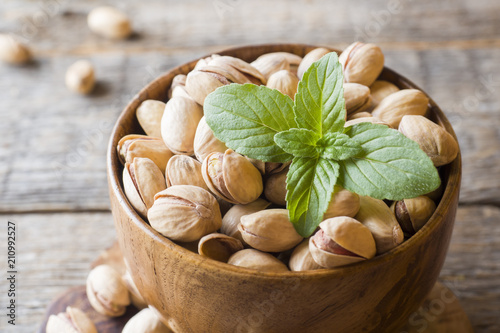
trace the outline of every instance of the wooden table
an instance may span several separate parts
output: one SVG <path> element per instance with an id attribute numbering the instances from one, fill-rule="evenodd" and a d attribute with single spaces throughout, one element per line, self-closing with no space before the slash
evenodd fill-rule
<path id="1" fill-rule="evenodd" d="M 18 35 L 34 50 L 36 62 L 24 67 L 0 66 L 0 220 L 2 224 L 0 302 L 3 310 L 6 300 L 6 221 L 17 222 L 17 316 L 15 330 L 8 324 L 2 310 L 0 332 L 33 332 L 40 325 L 47 303 L 69 287 L 83 284 L 91 261 L 115 239 L 106 184 L 105 152 L 112 125 L 127 102 L 145 84 L 169 68 L 202 55 L 236 45 L 277 42 L 299 42 L 343 48 L 356 39 L 378 43 L 385 53 L 387 66 L 408 77 L 432 96 L 449 117 L 459 137 L 463 162 L 463 185 L 452 243 L 440 280 L 457 295 L 477 332 L 500 332 L 500 326 L 500 93 L 500 2 L 493 0 L 446 0 L 440 1 L 382 0 L 334 1 L 263 1 L 222 0 L 204 1 L 145 0 L 140 1 L 4 0 L 0 3 L 0 31 Z M 136 33 L 130 40 L 114 42 L 94 36 L 86 27 L 86 14 L 93 8 L 104 3 L 117 5 L 131 15 Z M 98 81 L 97 90 L 89 97 L 74 96 L 64 85 L 64 72 L 71 63 L 80 58 L 90 59 L 96 66 Z"/>

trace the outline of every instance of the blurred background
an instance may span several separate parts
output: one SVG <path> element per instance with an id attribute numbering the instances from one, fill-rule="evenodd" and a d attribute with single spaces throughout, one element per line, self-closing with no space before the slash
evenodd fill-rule
<path id="1" fill-rule="evenodd" d="M 377 43 L 385 53 L 387 66 L 407 77 L 430 95 L 441 107 L 455 128 L 462 149 L 463 177 L 460 205 L 451 246 L 440 280 L 458 296 L 476 332 L 500 332 L 500 228 L 497 224 L 500 219 L 500 3 L 494 0 L 404 0 L 302 1 L 184 0 L 120 0 L 1 0 L 0 5 L 0 33 L 11 34 L 31 48 L 35 59 L 25 66 L 0 65 L 0 221 L 6 230 L 7 221 L 15 221 L 17 226 L 18 310 L 15 332 L 33 332 L 40 326 L 47 305 L 59 294 L 70 287 L 84 284 L 90 263 L 115 240 L 115 234 L 109 204 L 106 176 L 105 155 L 112 126 L 127 103 L 143 86 L 170 68 L 201 56 L 239 45 L 270 43 L 305 43 L 342 49 L 356 40 Z M 128 40 L 114 41 L 97 36 L 87 28 L 87 14 L 100 5 L 114 5 L 131 17 L 134 33 Z M 88 59 L 95 65 L 97 84 L 91 96 L 82 96 L 69 92 L 64 82 L 65 70 L 78 59 Z M 7 286 L 3 277 L 0 286 L 0 303 L 3 309 Z M 11 329 L 2 313 L 0 331 Z M 1 253 L 5 253 L 6 235 L 0 235 Z M 2 275 L 6 270 L 6 260 L 0 258 Z"/>

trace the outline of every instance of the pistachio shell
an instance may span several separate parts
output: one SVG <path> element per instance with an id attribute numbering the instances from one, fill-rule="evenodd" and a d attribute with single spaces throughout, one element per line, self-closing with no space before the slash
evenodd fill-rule
<path id="1" fill-rule="evenodd" d="M 372 100 L 372 106 L 370 107 L 374 108 L 385 98 L 393 93 L 394 93 L 400 90 L 397 86 L 390 82 L 382 80 L 376 80 L 370 87 L 371 94 Z"/>
<path id="2" fill-rule="evenodd" d="M 418 197 L 394 202 L 390 208 L 394 213 L 404 232 L 410 235 L 412 235 L 421 229 L 427 222 L 433 214 L 436 208 L 436 205 L 433 200 L 426 196 L 420 196 Z"/>
<path id="3" fill-rule="evenodd" d="M 372 115 L 371 113 L 366 111 L 361 111 L 363 112 L 358 112 L 351 115 L 346 119 L 350 120 L 354 120 L 359 118 L 363 118 L 372 117 Z"/>
<path id="4" fill-rule="evenodd" d="M 322 267 L 314 261 L 309 248 L 309 239 L 304 239 L 294 250 L 291 255 L 289 262 L 289 266 L 291 271 L 303 271 L 321 269 Z"/>
<path id="5" fill-rule="evenodd" d="M 370 88 L 363 85 L 355 83 L 344 83 L 344 89 L 345 105 L 348 117 L 358 112 L 368 109 L 371 104 Z"/>
<path id="6" fill-rule="evenodd" d="M 324 221 L 325 220 L 333 217 L 342 216 L 354 217 L 359 210 L 360 206 L 360 200 L 358 195 L 345 189 L 338 185 L 335 185 L 331 200 L 328 207 L 323 216 Z"/>
<path id="7" fill-rule="evenodd" d="M 253 249 L 246 249 L 237 252 L 230 257 L 227 264 L 254 269 L 266 272 L 284 272 L 288 271 L 287 266 L 279 260 L 270 254 L 261 252 Z"/>
<path id="8" fill-rule="evenodd" d="M 171 333 L 172 331 L 161 322 L 157 314 L 153 310 L 146 308 L 136 314 L 127 322 L 122 331 L 122 333 Z"/>
<path id="9" fill-rule="evenodd" d="M 223 67 L 225 65 L 231 66 L 233 68 L 244 75 L 250 82 L 258 85 L 262 84 L 265 85 L 267 80 L 261 72 L 250 64 L 246 62 L 241 59 L 229 56 L 221 56 L 212 59 L 208 64 L 208 66 L 219 66 Z M 236 83 L 241 83 L 236 81 L 232 81 Z"/>
<path id="10" fill-rule="evenodd" d="M 123 164 L 132 162 L 137 157 L 149 158 L 156 164 L 163 174 L 169 159 L 174 155 L 167 147 L 161 138 L 152 137 L 141 135 L 128 135 L 119 140 L 117 147 L 120 160 Z"/>
<path id="11" fill-rule="evenodd" d="M 169 238 L 175 241 L 189 242 L 198 240 L 205 235 L 214 232 L 220 228 L 222 223 L 219 205 L 212 194 L 200 187 L 189 185 L 174 185 L 156 194 L 154 204 L 148 212 L 148 219 L 152 227 L 160 233 Z"/>
<path id="12" fill-rule="evenodd" d="M 173 95 L 175 89 L 178 87 L 184 88 L 186 83 L 187 75 L 183 74 L 177 74 L 172 80 L 172 82 L 168 91 L 168 99 L 171 99 Z"/>
<path id="13" fill-rule="evenodd" d="M 25 64 L 31 60 L 32 56 L 30 49 L 26 46 L 16 40 L 13 36 L 6 34 L 0 34 L 0 60 L 4 62 L 16 65 Z"/>
<path id="14" fill-rule="evenodd" d="M 91 62 L 87 60 L 79 60 L 71 65 L 66 71 L 65 80 L 66 85 L 71 91 L 82 94 L 89 94 L 93 89 L 95 85 L 95 77 L 94 68 Z"/>
<path id="15" fill-rule="evenodd" d="M 216 138 L 207 123 L 205 117 L 202 117 L 199 123 L 195 134 L 194 143 L 194 151 L 195 155 L 200 162 L 203 162 L 208 155 L 213 152 L 217 152 L 224 153 L 227 149 L 226 145 L 221 141 Z"/>
<path id="16" fill-rule="evenodd" d="M 136 112 L 136 116 L 141 126 L 147 135 L 154 137 L 161 138 L 161 121 L 165 108 L 165 103 L 155 100 L 146 100 L 137 108 Z"/>
<path id="17" fill-rule="evenodd" d="M 297 75 L 301 80 L 303 75 L 312 64 L 320 59 L 325 55 L 331 52 L 329 49 L 323 48 L 316 48 L 305 55 L 297 69 Z"/>
<path id="18" fill-rule="evenodd" d="M 359 123 L 367 122 L 375 124 L 385 125 L 386 126 L 391 127 L 390 125 L 376 117 L 370 116 L 368 117 L 362 117 L 349 120 L 344 124 L 344 127 L 348 127 Z"/>
<path id="19" fill-rule="evenodd" d="M 290 70 L 290 65 L 285 56 L 279 53 L 269 53 L 261 56 L 251 63 L 250 64 L 258 70 L 268 80 L 271 75 L 281 70 Z"/>
<path id="20" fill-rule="evenodd" d="M 253 165 L 258 169 L 261 174 L 261 175 L 265 175 L 265 162 L 261 160 L 255 159 L 250 158 L 246 156 L 246 157 L 252 164 Z"/>
<path id="21" fill-rule="evenodd" d="M 221 233 L 212 233 L 201 238 L 198 245 L 198 252 L 199 254 L 212 259 L 223 262 L 227 262 L 230 256 L 238 251 L 243 250 L 243 246 L 240 240 Z"/>
<path id="22" fill-rule="evenodd" d="M 387 123 L 393 128 L 398 128 L 400 122 L 405 115 L 417 115 L 424 116 L 427 112 L 429 100 L 424 93 L 416 89 L 405 89 L 394 93 L 383 99 L 377 107 L 372 111 L 372 115 Z"/>
<path id="23" fill-rule="evenodd" d="M 384 56 L 380 48 L 373 44 L 367 44 L 359 42 L 355 42 L 342 52 L 339 58 L 339 62 L 343 65 L 344 78 L 344 82 L 349 82 L 358 83 L 369 87 L 377 78 L 382 71 L 384 66 Z"/>
<path id="24" fill-rule="evenodd" d="M 227 235 L 235 238 L 243 242 L 243 239 L 239 230 L 238 229 L 242 216 L 248 215 L 265 209 L 270 205 L 270 203 L 260 198 L 253 202 L 246 204 L 239 204 L 232 206 L 224 216 L 222 220 L 221 232 Z"/>
<path id="25" fill-rule="evenodd" d="M 267 87 L 271 89 L 276 89 L 282 93 L 289 96 L 293 100 L 295 95 L 297 91 L 299 81 L 298 77 L 294 74 L 287 70 L 281 70 L 276 72 L 270 76 L 267 83 Z"/>
<path id="26" fill-rule="evenodd" d="M 130 293 L 131 302 L 137 309 L 141 309 L 149 307 L 148 306 L 136 286 L 129 272 L 127 270 L 123 276 L 122 275 L 122 280 L 126 286 Z"/>
<path id="27" fill-rule="evenodd" d="M 265 162 L 265 175 L 269 176 L 280 172 L 284 170 L 286 168 L 291 164 L 291 161 L 283 163 L 269 162 Z"/>
<path id="28" fill-rule="evenodd" d="M 94 9 L 89 13 L 87 21 L 91 31 L 104 37 L 112 39 L 124 39 L 130 36 L 132 32 L 131 22 L 126 14 L 116 8 L 109 6 L 102 6 Z"/>
<path id="29" fill-rule="evenodd" d="M 88 317 L 84 312 L 77 308 L 68 306 L 65 313 L 60 313 L 56 315 L 50 315 L 47 323 L 45 333 L 97 333 L 97 330 L 94 324 Z"/>
<path id="30" fill-rule="evenodd" d="M 286 179 L 288 172 L 288 168 L 278 173 L 268 176 L 265 182 L 264 190 L 264 194 L 267 199 L 273 203 L 282 206 L 286 206 L 286 195 L 287 191 L 286 186 Z"/>
<path id="31" fill-rule="evenodd" d="M 165 174 L 167 186 L 178 185 L 192 185 L 197 186 L 203 188 L 208 191 L 208 187 L 206 185 L 202 175 L 201 170 L 202 164 L 197 160 L 188 156 L 184 155 L 175 155 L 170 159 L 166 169 Z"/>
<path id="32" fill-rule="evenodd" d="M 223 76 L 218 74 L 196 70 L 192 70 L 187 76 L 185 87 L 187 92 L 198 104 L 203 105 L 206 96 L 212 92 L 217 88 L 230 83 L 232 83 Z"/>
<path id="33" fill-rule="evenodd" d="M 286 209 L 267 209 L 248 215 L 242 216 L 238 229 L 240 231 L 244 241 L 252 247 L 259 250 L 267 252 L 280 252 L 288 250 L 292 248 L 302 241 L 303 237 L 298 234 L 290 220 Z"/>

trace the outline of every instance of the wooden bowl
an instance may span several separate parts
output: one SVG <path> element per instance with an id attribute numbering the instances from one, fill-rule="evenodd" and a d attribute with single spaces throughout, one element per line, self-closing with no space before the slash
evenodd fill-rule
<path id="1" fill-rule="evenodd" d="M 200 256 L 177 245 L 151 228 L 128 203 L 122 188 L 122 167 L 115 149 L 120 138 L 130 133 L 142 133 L 135 116 L 135 110 L 145 99 L 167 100 L 167 90 L 174 76 L 180 73 L 186 74 L 195 66 L 195 60 L 169 71 L 145 87 L 125 108 L 114 127 L 108 149 L 107 162 L 108 179 L 112 211 L 120 245 L 134 282 L 146 301 L 160 313 L 163 320 L 177 332 L 213 333 L 242 332 L 390 332 L 402 327 L 411 313 L 416 310 L 435 284 L 443 264 L 449 244 L 458 203 L 461 174 L 460 154 L 455 161 L 440 170 L 445 190 L 441 201 L 431 219 L 416 235 L 388 253 L 361 263 L 338 269 L 281 273 L 266 273 L 229 265 Z M 284 51 L 303 56 L 316 47 L 307 45 L 286 44 L 282 45 L 263 45 L 233 48 L 219 53 L 251 61 L 264 53 Z M 402 88 L 419 88 L 408 80 L 386 67 L 380 77 Z M 455 135 L 451 125 L 437 105 L 431 100 L 431 118 Z"/>

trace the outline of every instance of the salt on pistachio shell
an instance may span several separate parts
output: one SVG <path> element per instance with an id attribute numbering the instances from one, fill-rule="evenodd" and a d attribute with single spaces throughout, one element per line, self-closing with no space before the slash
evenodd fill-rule
<path id="1" fill-rule="evenodd" d="M 209 192 L 200 187 L 189 185 L 174 185 L 160 192 L 155 195 L 155 202 L 148 212 L 148 219 L 152 227 L 158 232 L 172 240 L 176 241 L 189 242 L 198 240 L 205 235 L 216 231 L 221 227 L 222 221 L 219 205 L 213 195 Z"/>
<path id="2" fill-rule="evenodd" d="M 290 70 L 290 65 L 285 56 L 279 53 L 268 53 L 259 57 L 254 61 L 249 64 L 254 67 L 268 80 L 271 75 L 281 70 Z"/>
<path id="3" fill-rule="evenodd" d="M 177 74 L 173 79 L 168 91 L 168 99 L 171 99 L 174 91 L 177 87 L 181 87 L 184 88 L 186 83 L 187 75 L 183 74 Z"/>
<path id="4" fill-rule="evenodd" d="M 132 162 L 137 157 L 149 158 L 156 164 L 163 174 L 169 159 L 174 155 L 167 147 L 161 138 L 152 137 L 143 135 L 136 135 L 134 134 L 125 136 L 120 140 L 117 146 L 118 156 L 123 164 Z"/>
<path id="5" fill-rule="evenodd" d="M 289 270 L 286 265 L 278 259 L 270 254 L 261 252 L 257 250 L 253 249 L 244 249 L 233 254 L 229 259 L 227 263 L 233 265 L 257 270 L 265 272 L 285 272 Z"/>
<path id="6" fill-rule="evenodd" d="M 356 215 L 355 218 L 370 230 L 375 240 L 377 250 L 377 254 L 382 254 L 394 248 L 403 242 L 404 238 L 403 232 L 394 214 L 384 201 L 366 196 L 360 196 L 360 209 Z"/>
<path id="7" fill-rule="evenodd" d="M 329 205 L 324 214 L 323 217 L 324 220 L 334 217 L 343 216 L 354 217 L 358 213 L 360 206 L 360 202 L 359 195 L 355 193 L 349 191 L 345 189 L 338 185 L 335 185 Z"/>
<path id="8" fill-rule="evenodd" d="M 79 60 L 74 63 L 67 69 L 65 77 L 65 82 L 67 87 L 72 91 L 81 94 L 89 94 L 93 89 L 95 85 L 95 77 L 94 68 L 91 62 L 87 60 Z"/>
<path id="9" fill-rule="evenodd" d="M 91 270 L 87 278 L 86 293 L 91 306 L 98 312 L 106 316 L 117 317 L 122 315 L 126 312 L 126 308 L 130 303 L 130 294 L 119 273 L 109 265 L 100 265 Z"/>
<path id="10" fill-rule="evenodd" d="M 161 121 L 165 108 L 166 104 L 161 101 L 155 100 L 144 100 L 136 110 L 136 116 L 141 126 L 147 135 L 154 137 L 161 138 Z"/>
<path id="11" fill-rule="evenodd" d="M 263 190 L 263 186 L 262 177 L 258 169 L 253 166 L 245 157 L 229 149 L 224 153 L 212 153 L 207 156 L 203 162 L 202 168 L 202 172 L 204 180 L 211 192 L 229 202 L 236 204 L 245 204 L 256 200 L 261 194 Z"/>
<path id="12" fill-rule="evenodd" d="M 372 103 L 371 109 L 375 108 L 382 100 L 393 93 L 394 93 L 400 90 L 397 86 L 390 82 L 383 80 L 376 80 L 370 87 Z"/>
<path id="13" fill-rule="evenodd" d="M 246 77 L 251 83 L 258 85 L 265 85 L 267 81 L 263 74 L 259 70 L 243 60 L 235 57 L 227 56 L 220 56 L 214 58 L 210 61 L 209 61 L 207 66 L 217 66 L 222 67 L 229 66 L 235 69 L 240 73 Z M 235 83 L 244 83 L 244 80 L 236 80 Z"/>
<path id="14" fill-rule="evenodd" d="M 167 186 L 178 185 L 192 185 L 197 186 L 203 188 L 208 191 L 208 187 L 207 187 L 203 178 L 201 170 L 202 164 L 197 160 L 191 157 L 184 155 L 174 155 L 169 161 L 165 172 L 166 182 Z"/>
<path id="15" fill-rule="evenodd" d="M 326 220 L 320 223 L 320 229 L 315 235 L 310 238 L 309 247 L 313 259 L 321 266 L 325 268 L 333 268 L 369 259 L 374 257 L 376 253 L 376 247 L 374 239 L 369 229 L 358 221 L 349 217 L 335 217 Z"/>
<path id="16" fill-rule="evenodd" d="M 130 293 L 131 302 L 137 309 L 141 309 L 149 307 L 148 306 L 148 305 L 143 298 L 138 289 L 131 276 L 128 269 L 122 277 L 122 280 L 126 286 Z"/>
<path id="17" fill-rule="evenodd" d="M 417 115 L 424 116 L 427 112 L 429 100 L 424 93 L 416 89 L 404 89 L 390 95 L 383 99 L 377 107 L 372 111 L 372 115 L 387 123 L 393 128 L 398 128 L 400 122 L 405 115 Z"/>
<path id="18" fill-rule="evenodd" d="M 343 51 L 339 57 L 339 62 L 342 64 L 344 76 L 344 82 L 358 83 L 368 87 L 375 81 L 382 71 L 384 66 L 384 56 L 381 49 L 377 45 L 368 43 L 355 42 Z"/>
<path id="19" fill-rule="evenodd" d="M 194 141 L 194 152 L 197 159 L 202 163 L 208 155 L 213 152 L 217 152 L 224 153 L 228 149 L 225 144 L 214 136 L 213 132 L 206 122 L 206 118 L 202 117 L 200 121 L 196 130 Z"/>
<path id="20" fill-rule="evenodd" d="M 394 213 L 404 232 L 409 235 L 413 235 L 424 226 L 433 214 L 436 208 L 436 205 L 433 200 L 426 196 L 419 196 L 419 197 L 393 202 L 390 208 Z"/>
<path id="21" fill-rule="evenodd" d="M 368 117 L 363 117 L 351 119 L 345 122 L 344 127 L 348 127 L 353 125 L 365 122 L 370 122 L 368 123 L 383 125 L 388 127 L 392 127 L 389 124 L 383 121 L 376 117 L 370 116 Z"/>
<path id="22" fill-rule="evenodd" d="M 208 72 L 199 70 L 194 70 L 187 74 L 185 88 L 187 92 L 198 104 L 203 105 L 205 98 L 212 92 L 219 87 L 232 83 L 222 75 L 215 73 Z"/>
<path id="23" fill-rule="evenodd" d="M 293 100 L 295 95 L 297 91 L 299 81 L 298 77 L 294 74 L 287 70 L 281 70 L 276 72 L 270 76 L 267 83 L 267 87 L 271 89 L 275 89 L 288 96 Z"/>
<path id="24" fill-rule="evenodd" d="M 323 48 L 316 48 L 305 55 L 300 64 L 297 70 L 297 75 L 301 80 L 303 75 L 312 64 L 320 59 L 325 55 L 331 52 L 329 49 Z"/>
<path id="25" fill-rule="evenodd" d="M 304 239 L 294 250 L 291 255 L 289 262 L 289 267 L 291 271 L 303 271 L 321 269 L 322 267 L 314 261 L 309 248 L 309 239 Z"/>
<path id="26" fill-rule="evenodd" d="M 358 112 L 368 109 L 371 104 L 370 88 L 363 85 L 355 83 L 344 83 L 344 91 L 345 105 L 348 117 Z"/>
<path id="27" fill-rule="evenodd" d="M 193 100 L 181 97 L 174 97 L 167 102 L 161 122 L 161 135 L 167 147 L 176 154 L 192 155 L 195 152 L 193 147 L 195 134 L 198 124 L 203 115 L 203 108 Z"/>
<path id="28" fill-rule="evenodd" d="M 97 333 L 97 330 L 94 324 L 88 317 L 84 312 L 77 308 L 67 306 L 65 313 L 60 313 L 56 315 L 50 315 L 46 327 L 46 333 Z"/>
<path id="29" fill-rule="evenodd" d="M 89 13 L 87 21 L 91 31 L 104 37 L 112 39 L 124 39 L 130 36 L 132 32 L 132 29 L 130 21 L 127 15 L 118 9 L 110 6 L 102 6 L 94 9 Z"/>
<path id="30" fill-rule="evenodd" d="M 29 48 L 18 41 L 12 36 L 7 34 L 0 34 L 0 60 L 7 63 L 11 64 L 18 65 L 24 64 L 30 61 L 32 57 L 31 52 Z"/>
<path id="31" fill-rule="evenodd" d="M 288 168 L 278 173 L 273 174 L 267 177 L 264 188 L 264 194 L 267 200 L 268 200 L 275 204 L 282 206 L 286 206 L 286 195 L 287 191 L 286 186 L 286 180 L 288 172 Z"/>
<path id="32" fill-rule="evenodd" d="M 429 157 L 433 162 L 436 167 L 448 164 L 456 158 L 459 150 L 458 144 L 454 137 L 442 127 L 428 119 L 422 116 L 404 116 L 399 126 L 399 131 L 407 137 L 418 143 L 420 147 Z"/>
<path id="33" fill-rule="evenodd" d="M 203 256 L 219 261 L 223 262 L 227 262 L 231 255 L 232 255 L 238 251 L 243 250 L 243 246 L 241 241 L 237 239 L 224 234 L 218 233 L 212 233 L 201 238 L 198 245 L 198 253 Z"/>
<path id="34" fill-rule="evenodd" d="M 158 316 L 154 311 L 149 308 L 145 308 L 133 316 L 125 325 L 121 333 L 171 333 L 172 331 L 166 326 L 161 322 Z"/>
<path id="35" fill-rule="evenodd" d="M 280 252 L 288 250 L 292 248 L 302 241 L 303 237 L 297 233 L 289 218 L 288 210 L 284 209 L 267 209 L 248 215 L 242 216 L 238 229 L 241 233 L 243 239 L 247 244 L 256 249 L 267 252 Z"/>
<path id="36" fill-rule="evenodd" d="M 147 210 L 153 205 L 155 194 L 165 189 L 166 187 L 165 179 L 161 171 L 154 162 L 147 158 L 141 158 L 137 157 L 130 163 L 126 163 L 123 172 L 123 181 L 125 194 L 131 204 L 142 217 L 147 217 Z"/>
<path id="37" fill-rule="evenodd" d="M 251 203 L 245 204 L 238 204 L 231 207 L 224 216 L 222 220 L 221 232 L 227 235 L 235 238 L 243 242 L 244 242 L 240 232 L 238 229 L 242 216 L 248 215 L 265 209 L 271 204 L 271 203 L 259 198 Z"/>

